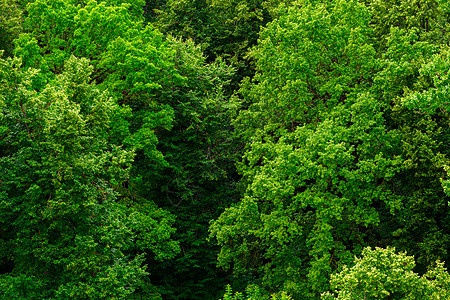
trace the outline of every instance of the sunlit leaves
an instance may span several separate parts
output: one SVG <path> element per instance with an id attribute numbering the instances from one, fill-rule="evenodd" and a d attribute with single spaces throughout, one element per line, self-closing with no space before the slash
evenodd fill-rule
<path id="1" fill-rule="evenodd" d="M 370 43 L 371 29 L 369 25 L 370 15 L 366 7 L 356 2 L 337 1 L 330 3 L 298 3 L 288 8 L 280 7 L 279 17 L 261 30 L 259 43 L 251 53 L 256 60 L 257 73 L 253 80 L 242 84 L 243 108 L 235 122 L 238 132 L 247 140 L 247 150 L 239 167 L 247 184 L 246 194 L 241 202 L 228 209 L 211 225 L 211 237 L 215 237 L 222 248 L 218 264 L 247 276 L 256 276 L 257 282 L 270 289 L 277 287 L 299 298 L 313 297 L 319 292 L 327 289 L 328 277 L 341 263 L 349 261 L 352 252 L 358 252 L 364 237 L 363 228 L 375 227 L 380 223 L 378 207 L 386 207 L 392 214 L 401 209 L 401 198 L 392 192 L 388 182 L 402 169 L 399 150 L 400 136 L 398 132 L 387 128 L 383 114 L 384 104 L 379 102 L 370 92 L 373 75 L 381 66 Z"/>
<path id="2" fill-rule="evenodd" d="M 337 292 L 334 296 L 328 293 L 322 295 L 322 299 L 340 299 L 344 300 L 359 299 L 431 299 L 447 299 L 450 295 L 450 277 L 442 263 L 438 262 L 425 275 L 421 276 L 413 271 L 415 264 L 414 257 L 405 255 L 407 253 L 395 253 L 395 249 L 391 248 L 384 249 L 380 248 L 371 249 L 366 247 L 362 253 L 362 258 L 355 258 L 355 264 L 350 268 L 345 265 L 341 272 L 332 276 L 331 282 L 333 289 Z"/>

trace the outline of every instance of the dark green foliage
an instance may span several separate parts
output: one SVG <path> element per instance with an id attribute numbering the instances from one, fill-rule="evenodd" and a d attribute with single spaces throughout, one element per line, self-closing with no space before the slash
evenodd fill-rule
<path id="1" fill-rule="evenodd" d="M 165 9 L 159 11 L 158 24 L 165 31 L 186 38 L 193 38 L 197 43 L 202 44 L 205 49 L 208 56 L 212 59 L 220 55 L 237 60 L 241 60 L 247 51 L 248 47 L 255 44 L 260 26 L 264 24 L 264 13 L 261 1 L 220 1 L 214 0 L 176 1 L 168 0 Z"/>
<path id="2" fill-rule="evenodd" d="M 447 1 L 433 0 L 399 1 L 395 0 L 377 0 L 375 1 L 369 0 L 365 1 L 371 9 L 372 13 L 372 18 L 371 23 L 374 29 L 375 36 L 374 41 L 376 48 L 380 48 L 380 54 L 385 50 L 386 42 L 389 38 L 392 29 L 407 29 L 407 31 L 417 33 L 421 40 L 427 40 L 437 44 L 442 44 L 448 41 L 448 17 L 449 7 Z"/>
<path id="3" fill-rule="evenodd" d="M 404 170 L 394 180 L 395 192 L 403 197 L 403 210 L 394 218 L 386 217 L 383 223 L 386 227 L 379 232 L 386 237 L 384 246 L 391 244 L 416 256 L 419 270 L 424 271 L 426 266 L 438 259 L 448 261 L 448 244 L 450 240 L 448 222 L 448 199 L 441 188 L 440 181 L 443 175 L 443 166 L 447 164 L 449 133 L 448 112 L 435 110 L 440 104 L 439 95 L 434 95 L 432 101 L 426 101 L 440 84 L 435 75 L 438 71 L 433 66 L 443 65 L 437 68 L 446 68 L 445 58 L 446 47 L 441 48 L 437 46 L 437 42 L 444 43 L 446 38 L 436 40 L 424 33 L 423 29 L 418 29 L 418 25 L 402 23 L 390 29 L 382 61 L 383 68 L 375 77 L 374 91 L 390 106 L 386 113 L 389 121 L 389 125 L 400 130 L 402 137 L 402 157 Z M 440 30 L 440 24 L 434 23 L 427 31 Z M 446 6 L 439 6 L 435 11 L 441 11 Z M 432 114 L 423 114 L 424 110 Z M 423 111 L 417 111 L 420 106 Z"/>
<path id="4" fill-rule="evenodd" d="M 231 129 L 226 97 L 222 89 L 233 71 L 221 59 L 207 65 L 199 47 L 194 46 L 192 41 L 183 42 L 179 39 L 168 38 L 175 52 L 174 66 L 185 79 L 183 85 L 167 90 L 162 90 L 160 97 L 168 100 L 174 112 L 174 120 L 172 129 L 159 134 L 159 147 L 168 165 L 156 177 L 154 172 L 146 171 L 146 164 L 137 159 L 136 173 L 141 175 L 143 193 L 148 193 L 162 206 L 177 215 L 176 225 L 178 229 L 176 236 L 181 244 L 182 251 L 176 260 L 157 265 L 152 273 L 160 274 L 160 282 L 167 286 L 166 299 L 210 299 L 216 295 L 218 286 L 223 287 L 224 273 L 215 267 L 218 249 L 206 241 L 208 224 L 211 219 L 217 218 L 220 213 L 236 196 L 233 160 L 235 159 L 235 146 L 230 136 Z"/>
<path id="5" fill-rule="evenodd" d="M 168 0 L 162 9 L 156 10 L 157 16 L 154 24 L 163 31 L 178 37 L 193 39 L 197 44 L 201 45 L 209 61 L 213 61 L 218 57 L 222 57 L 238 69 L 231 81 L 231 89 L 237 89 L 239 83 L 245 76 L 254 76 L 254 66 L 247 56 L 249 49 L 257 43 L 259 29 L 273 19 L 271 14 L 277 5 L 286 2 L 290 4 L 290 0 L 261 1 L 247 0 L 243 1 L 203 0 L 188 1 Z M 234 91 L 229 89 L 229 93 Z"/>
<path id="6" fill-rule="evenodd" d="M 22 12 L 19 1 L 15 0 L 5 0 L 0 3 L 0 51 L 3 50 L 5 56 L 11 56 L 14 48 L 13 45 L 13 41 L 22 30 Z"/>

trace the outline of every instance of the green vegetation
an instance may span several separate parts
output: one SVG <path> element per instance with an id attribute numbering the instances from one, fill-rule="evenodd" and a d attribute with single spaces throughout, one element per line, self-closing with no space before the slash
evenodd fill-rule
<path id="1" fill-rule="evenodd" d="M 321 299 L 449 299 L 450 225 L 450 100 L 450 6 L 446 1 L 274 0 L 258 1 L 188 0 L 105 0 L 3 0 L 0 9 L 0 299 Z"/>

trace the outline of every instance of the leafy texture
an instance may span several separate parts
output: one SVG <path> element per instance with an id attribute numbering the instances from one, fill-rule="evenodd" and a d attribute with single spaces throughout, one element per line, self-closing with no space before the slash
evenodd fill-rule
<path id="1" fill-rule="evenodd" d="M 353 252 L 358 252 L 365 239 L 364 229 L 379 225 L 380 208 L 392 213 L 401 207 L 401 199 L 389 188 L 389 181 L 400 169 L 401 161 L 397 155 L 399 138 L 397 131 L 386 128 L 382 105 L 368 91 L 371 85 L 370 73 L 378 65 L 369 42 L 369 14 L 365 7 L 355 2 L 338 1 L 327 4 L 313 4 L 303 3 L 286 10 L 262 31 L 260 44 L 252 52 L 257 61 L 258 71 L 254 79 L 243 86 L 241 92 L 250 104 L 248 109 L 241 112 L 236 121 L 237 128 L 249 144 L 240 168 L 248 185 L 245 197 L 236 205 L 228 209 L 211 225 L 211 236 L 216 238 L 222 248 L 219 258 L 219 265 L 233 268 L 236 273 L 259 277 L 261 285 L 271 288 L 279 287 L 296 297 L 311 297 L 327 288 L 327 278 L 339 264 L 348 260 Z"/>
<path id="2" fill-rule="evenodd" d="M 391 248 L 384 249 L 380 248 L 371 249 L 366 247 L 362 253 L 362 257 L 356 260 L 354 266 L 350 268 L 346 267 L 339 273 L 332 276 L 331 284 L 337 292 L 334 298 L 330 293 L 322 295 L 322 299 L 430 299 L 447 299 L 450 295 L 450 277 L 442 263 L 437 262 L 435 267 L 430 269 L 425 275 L 420 276 L 412 270 L 415 265 L 414 258 L 403 253 L 395 254 L 395 249 Z"/>
<path id="3" fill-rule="evenodd" d="M 2 293 L 12 298 L 87 298 L 91 299 L 108 298 L 122 298 L 134 291 L 139 281 L 146 273 L 142 265 L 143 257 L 132 250 L 139 246 L 140 250 L 148 249 L 161 259 L 171 257 L 177 250 L 177 245 L 170 241 L 171 222 L 165 214 L 157 213 L 155 208 L 145 211 L 135 210 L 119 192 L 120 188 L 129 178 L 129 169 L 135 153 L 108 142 L 112 126 L 112 115 L 121 109 L 106 92 L 102 92 L 88 81 L 92 69 L 87 60 L 72 57 L 66 62 L 63 73 L 39 90 L 33 88 L 33 81 L 39 71 L 31 69 L 22 72 L 19 60 L 1 60 L 2 102 L 3 138 L 1 143 L 2 155 L 0 160 L 2 193 L 0 207 L 3 245 L 1 255 L 12 262 L 12 271 L 2 276 Z M 151 238 L 157 232 L 167 232 L 156 239 Z"/>

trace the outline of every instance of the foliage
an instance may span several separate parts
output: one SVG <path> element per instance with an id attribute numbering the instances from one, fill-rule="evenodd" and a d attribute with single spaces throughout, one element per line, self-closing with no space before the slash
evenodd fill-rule
<path id="1" fill-rule="evenodd" d="M 227 178 L 234 169 L 231 154 L 227 148 L 231 143 L 229 136 L 230 129 L 223 88 L 234 71 L 220 59 L 208 65 L 201 51 L 191 40 L 185 42 L 170 36 L 165 37 L 150 25 L 143 25 L 142 20 L 133 14 L 135 4 L 89 1 L 80 5 L 73 1 L 56 1 L 38 0 L 28 6 L 27 32 L 17 39 L 16 55 L 23 56 L 25 66 L 38 66 L 42 71 L 42 81 L 52 80 L 53 76 L 60 73 L 60 62 L 72 54 L 90 59 L 93 66 L 92 78 L 97 82 L 100 89 L 109 91 L 123 109 L 115 114 L 115 121 L 109 141 L 121 145 L 125 149 L 136 153 L 130 171 L 130 176 L 123 193 L 133 199 L 133 207 L 140 211 L 151 211 L 144 199 L 150 199 L 160 206 L 173 211 L 178 216 L 176 225 L 180 230 L 176 237 L 183 245 L 183 253 L 176 261 L 164 263 L 157 261 L 151 256 L 146 257 L 150 272 L 156 274 L 164 287 L 170 281 L 169 294 L 173 293 L 175 282 L 180 282 L 182 276 L 187 285 L 180 284 L 175 297 L 190 297 L 196 293 L 204 293 L 201 288 L 216 277 L 217 270 L 214 261 L 215 252 L 205 240 L 209 220 L 216 217 L 220 208 L 227 204 L 215 205 L 215 202 L 232 199 L 234 181 Z M 191 266 L 206 270 L 192 278 Z M 146 232 L 139 224 L 136 229 L 140 232 Z M 206 282 L 199 285 L 192 280 Z M 52 33 L 47 28 L 57 30 Z"/>
<path id="2" fill-rule="evenodd" d="M 234 70 L 220 59 L 208 65 L 199 47 L 194 45 L 193 41 L 184 42 L 177 38 L 167 37 L 175 52 L 173 59 L 174 66 L 185 79 L 182 86 L 174 86 L 169 90 L 161 90 L 160 98 L 167 99 L 174 112 L 173 126 L 170 131 L 162 132 L 158 138 L 158 147 L 164 155 L 167 166 L 158 173 L 153 172 L 144 161 L 136 160 L 136 174 L 142 178 L 141 187 L 143 193 L 148 193 L 158 204 L 177 215 L 176 225 L 179 229 L 176 234 L 183 251 L 175 260 L 156 265 L 153 273 L 160 274 L 161 283 L 167 287 L 165 297 L 179 299 L 212 298 L 217 292 L 217 287 L 223 286 L 224 274 L 215 265 L 218 249 L 206 241 L 209 221 L 217 217 L 220 213 L 235 197 L 234 161 L 236 146 L 231 138 L 231 129 L 227 106 L 228 102 L 223 90 Z"/>
<path id="3" fill-rule="evenodd" d="M 251 286 L 247 287 L 246 292 L 247 295 L 245 297 L 242 293 L 238 292 L 233 293 L 232 289 L 230 285 L 227 285 L 225 294 L 223 295 L 223 299 L 219 299 L 222 300 L 263 300 L 267 299 L 276 300 L 291 300 L 293 299 L 284 292 L 279 293 L 279 295 L 275 294 L 270 295 L 265 295 L 263 291 L 257 286 Z"/>
<path id="4" fill-rule="evenodd" d="M 243 107 L 249 106 L 248 110 L 241 110 L 236 129 L 247 139 L 271 132 L 277 137 L 285 131 L 294 131 L 298 125 L 317 123 L 325 118 L 331 109 L 340 103 L 344 103 L 348 96 L 364 90 L 370 83 L 373 69 L 378 68 L 374 50 L 370 44 L 369 11 L 360 4 L 341 1 L 334 5 L 301 3 L 289 8 L 280 7 L 279 18 L 270 23 L 261 32 L 259 45 L 250 53 L 256 60 L 257 72 L 252 82 L 244 81 L 241 90 L 244 102 Z M 355 7 L 356 18 L 349 12 Z"/>
<path id="5" fill-rule="evenodd" d="M 406 99 L 433 90 L 433 77 L 425 71 L 439 53 L 444 52 L 446 47 L 438 46 L 435 40 L 424 34 L 422 30 L 415 25 L 392 27 L 386 40 L 386 49 L 382 52 L 381 69 L 374 77 L 373 91 L 389 106 L 386 115 L 390 127 L 399 129 L 402 137 L 402 157 L 404 170 L 396 175 L 393 181 L 393 187 L 397 193 L 403 195 L 403 209 L 393 218 L 386 215 L 382 220 L 378 240 L 383 240 L 382 246 L 392 245 L 403 251 L 407 251 L 416 257 L 418 264 L 417 269 L 424 273 L 426 266 L 439 259 L 449 261 L 447 246 L 450 239 L 448 223 L 448 200 L 440 185 L 443 166 L 447 164 L 449 130 L 447 112 L 434 110 L 433 114 L 425 114 L 407 103 Z M 423 107 L 431 104 L 422 97 Z M 437 30 L 434 26 L 430 26 L 429 31 Z M 441 5 L 438 10 L 444 9 Z M 442 39 L 441 44 L 446 40 Z"/>
<path id="6" fill-rule="evenodd" d="M 39 70 L 21 70 L 19 60 L 1 60 L 2 137 L 1 178 L 2 193 L 1 206 L 3 246 L 1 256 L 11 261 L 13 265 L 11 272 L 2 276 L 3 294 L 13 298 L 62 298 L 121 298 L 133 293 L 140 278 L 146 274 L 142 256 L 138 252 L 149 251 L 159 259 L 171 258 L 179 248 L 170 238 L 172 219 L 150 204 L 146 211 L 138 209 L 120 193 L 121 187 L 129 178 L 129 170 L 135 153 L 108 142 L 114 127 L 113 116 L 123 110 L 107 92 L 100 91 L 95 84 L 89 84 L 92 69 L 87 60 L 70 57 L 64 67 L 64 71 L 51 82 L 38 89 L 33 88 L 33 82 Z M 29 280 L 37 284 L 27 285 Z"/>
<path id="7" fill-rule="evenodd" d="M 206 51 L 207 55 L 213 58 L 223 54 L 227 57 L 239 56 L 240 60 L 245 54 L 245 49 L 256 42 L 259 26 L 263 24 L 263 9 L 261 1 L 232 1 L 210 0 L 184 1 L 175 1 L 169 0 L 166 4 L 166 9 L 159 11 L 158 23 L 160 28 L 165 32 L 169 32 L 177 36 L 193 38 L 197 43 L 202 44 Z"/>
<path id="8" fill-rule="evenodd" d="M 378 63 L 370 43 L 369 11 L 363 6 L 355 2 L 336 1 L 329 3 L 300 3 L 290 8 L 280 8 L 284 11 L 261 32 L 261 41 L 252 53 L 257 61 L 257 73 L 253 81 L 244 83 L 241 92 L 245 102 L 249 103 L 248 109 L 241 111 L 236 121 L 236 128 L 248 144 L 240 169 L 247 183 L 246 194 L 240 203 L 229 208 L 211 225 L 211 234 L 222 248 L 218 263 L 225 268 L 232 268 L 236 274 L 256 277 L 263 287 L 271 289 L 283 289 L 298 299 L 312 297 L 327 289 L 328 276 L 341 264 L 346 261 L 364 245 L 365 229 L 377 226 L 380 221 L 379 216 L 383 209 L 392 214 L 401 208 L 401 198 L 391 190 L 390 181 L 400 169 L 399 146 L 400 137 L 397 131 L 388 129 L 383 115 L 384 104 L 377 101 L 369 91 L 372 74 Z"/>
<path id="9" fill-rule="evenodd" d="M 19 1 L 15 0 L 5 0 L 0 3 L 0 50 L 5 51 L 5 56 L 11 56 L 14 48 L 13 45 L 13 40 L 22 30 L 22 12 Z"/>
<path id="10" fill-rule="evenodd" d="M 450 296 L 450 275 L 443 266 L 443 264 L 439 262 L 425 274 L 421 276 L 413 271 L 415 264 L 414 257 L 405 255 L 407 253 L 395 253 L 395 248 L 376 248 L 373 250 L 370 248 L 365 248 L 362 253 L 362 258 L 356 258 L 354 266 L 349 269 L 346 265 L 341 272 L 335 275 L 332 275 L 331 284 L 337 294 L 326 293 L 322 295 L 322 299 L 406 299 L 448 299 Z"/>
<path id="11" fill-rule="evenodd" d="M 214 61 L 217 57 L 221 57 L 234 66 L 237 70 L 232 79 L 231 88 L 236 89 L 240 81 L 246 76 L 254 76 L 254 67 L 251 61 L 247 56 L 249 49 L 257 43 L 258 35 L 260 28 L 272 20 L 272 14 L 275 8 L 281 3 L 288 3 L 292 0 L 270 0 L 266 1 L 244 0 L 202 0 L 188 1 L 168 0 L 162 8 L 155 10 L 157 15 L 154 24 L 164 32 L 186 39 L 192 39 L 201 46 L 209 61 Z"/>
<path id="12" fill-rule="evenodd" d="M 448 40 L 448 15 L 449 7 L 447 1 L 433 0 L 418 0 L 409 2 L 393 0 L 369 0 L 365 1 L 371 9 L 372 13 L 372 24 L 376 38 L 374 40 L 375 47 L 385 51 L 386 42 L 389 38 L 392 29 L 407 29 L 407 31 L 417 33 L 421 41 L 427 40 L 437 44 L 441 44 Z"/>
<path id="13" fill-rule="evenodd" d="M 318 299 L 323 292 L 326 299 L 392 298 L 397 299 L 448 298 L 448 274 L 442 261 L 449 261 L 450 228 L 448 162 L 450 136 L 448 96 L 450 4 L 443 0 L 398 1 L 394 0 L 235 0 L 155 1 L 133 0 L 5 0 L 0 3 L 0 50 L 7 59 L 0 59 L 0 293 L 10 299 L 141 299 L 283 299 Z M 416 262 L 404 253 L 396 254 L 392 247 L 415 256 Z"/>

